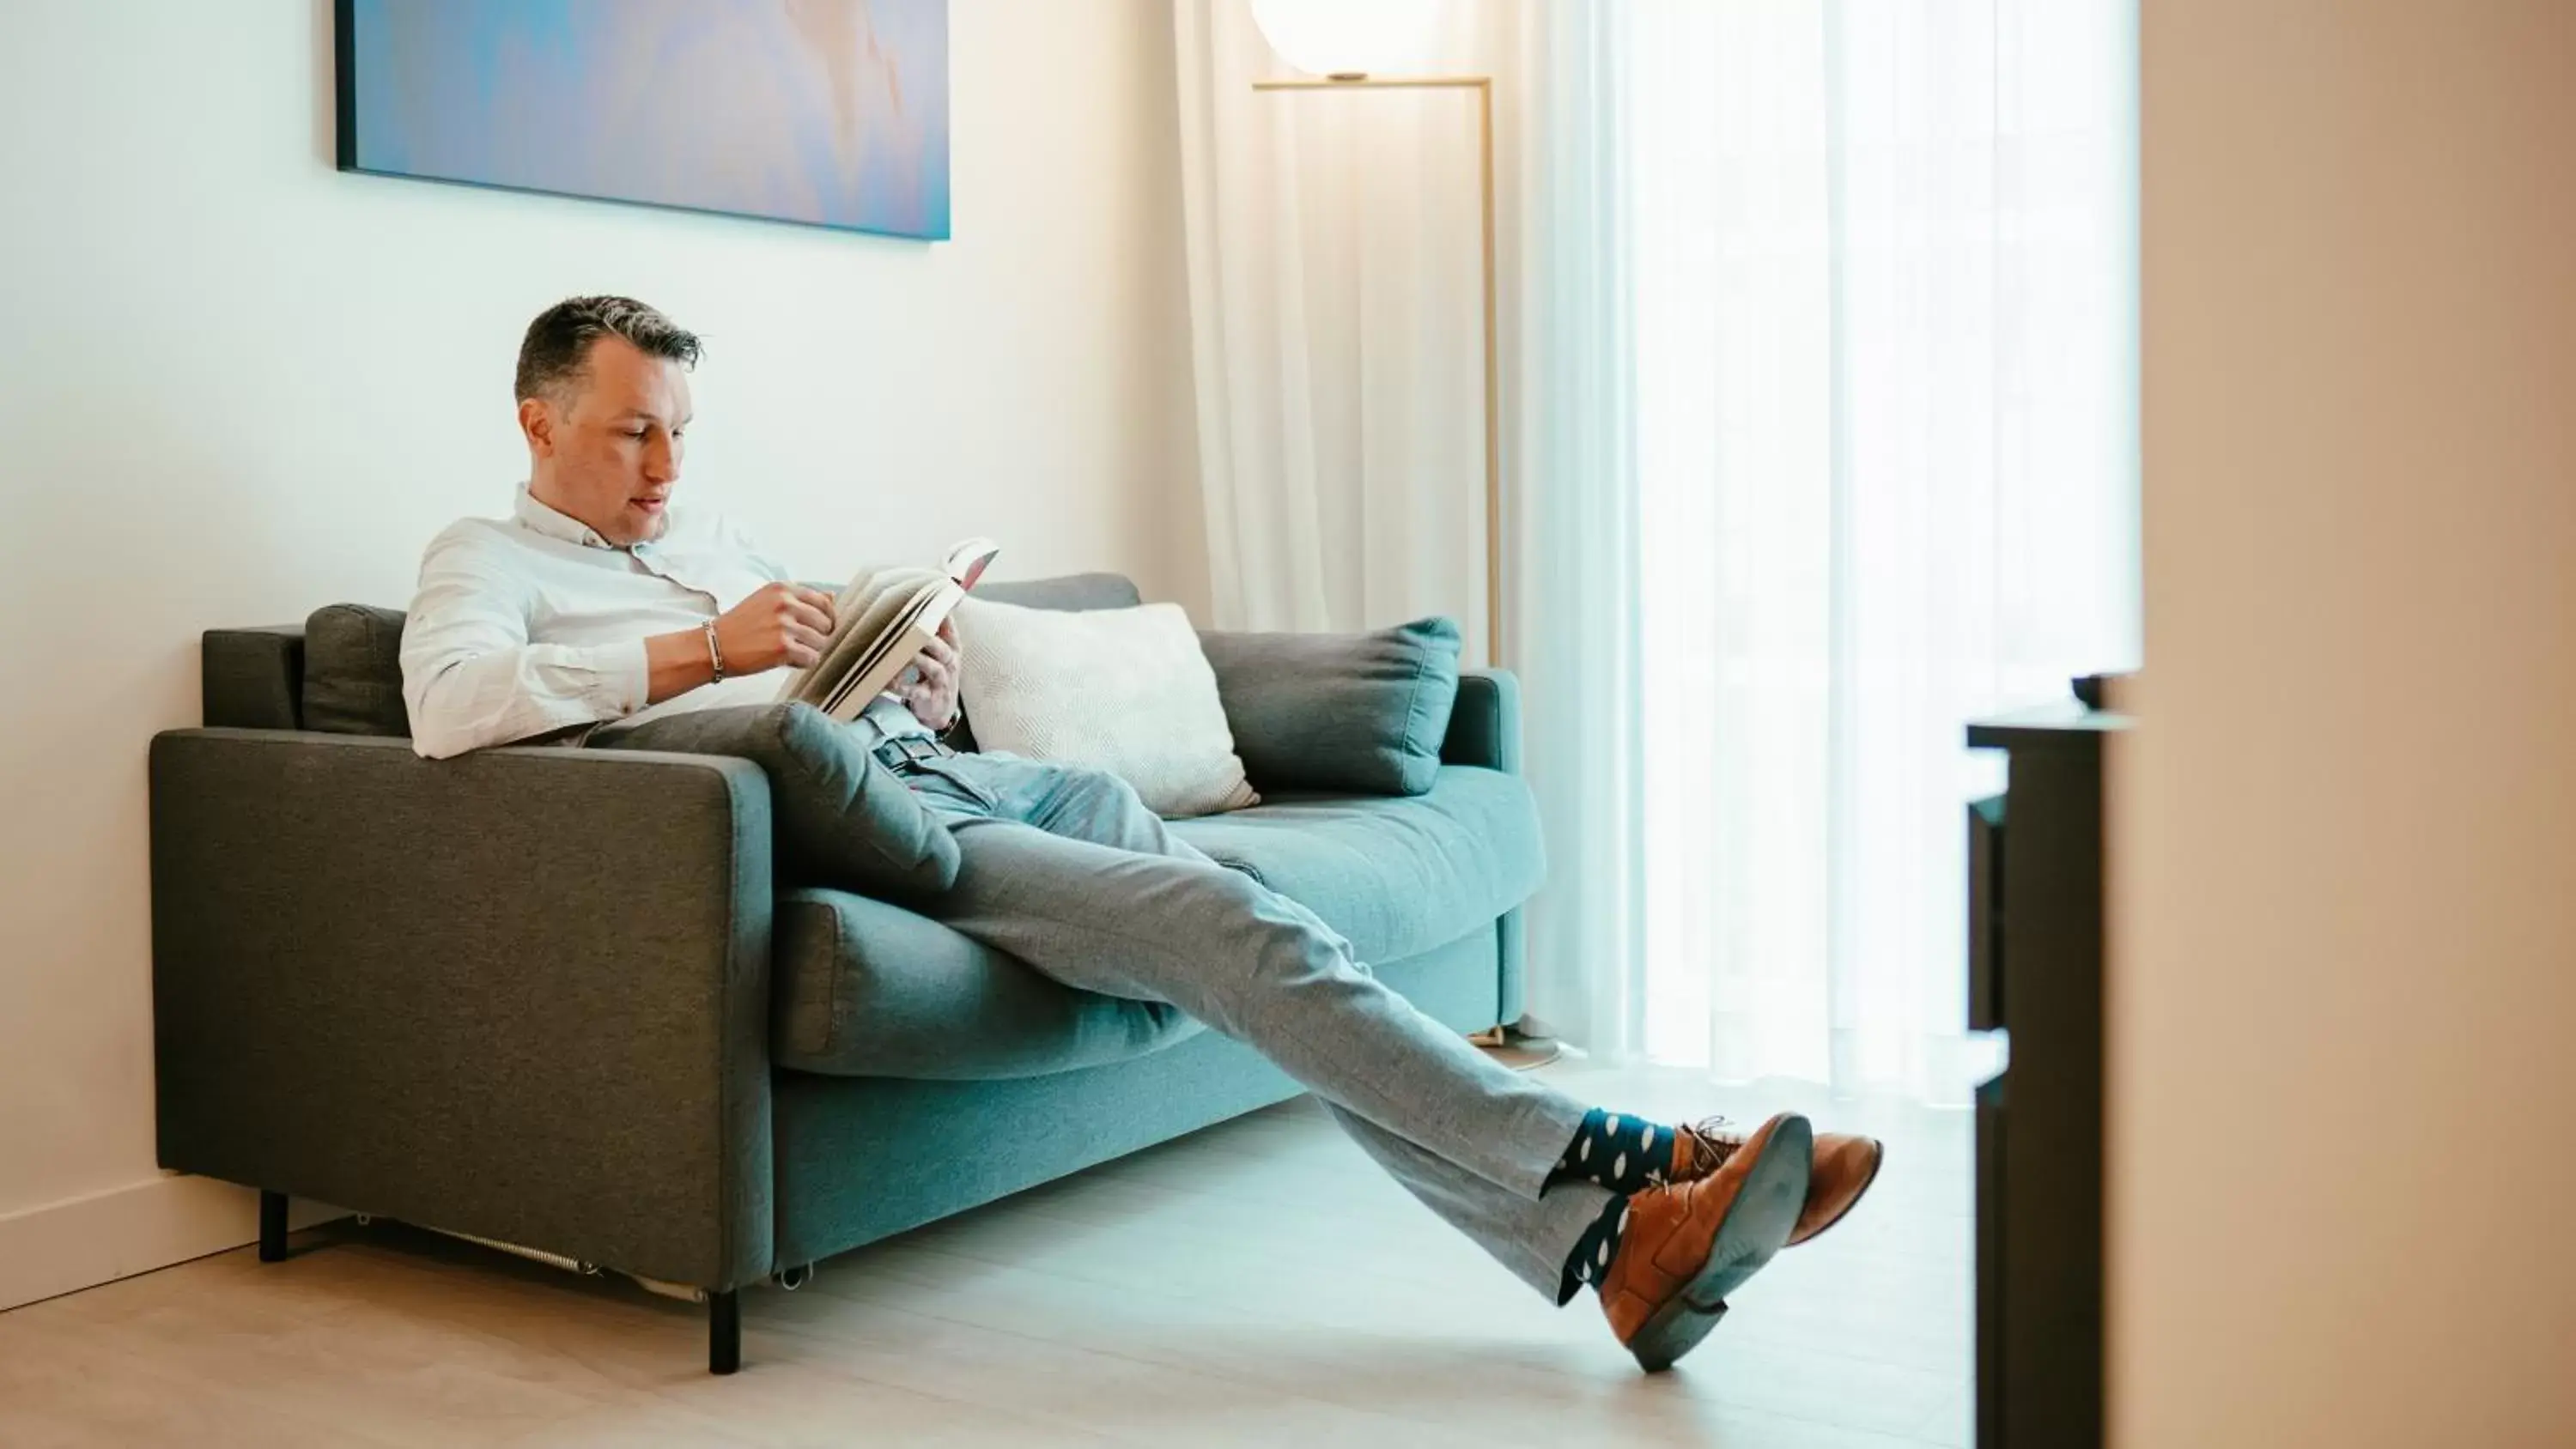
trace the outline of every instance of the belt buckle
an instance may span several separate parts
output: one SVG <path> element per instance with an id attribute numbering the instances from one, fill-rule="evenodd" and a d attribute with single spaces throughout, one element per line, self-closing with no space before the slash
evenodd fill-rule
<path id="1" fill-rule="evenodd" d="M 924 760 L 938 758 L 939 750 L 935 741 L 908 734 L 887 738 L 878 749 L 881 756 L 890 749 L 895 758 L 888 760 L 889 764 L 914 764 Z"/>

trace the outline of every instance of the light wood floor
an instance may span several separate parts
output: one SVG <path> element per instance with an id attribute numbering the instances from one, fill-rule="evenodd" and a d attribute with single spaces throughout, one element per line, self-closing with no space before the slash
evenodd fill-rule
<path id="1" fill-rule="evenodd" d="M 904 1445 L 1401 1446 L 1698 1444 L 1767 1449 L 1966 1445 L 1970 1436 L 1970 1128 L 1960 1114 L 1708 1087 L 1684 1075 L 1561 1064 L 1545 1074 L 1586 1101 L 1673 1118 L 1723 1110 L 1743 1120 L 1786 1105 L 1887 1138 L 1891 1164 L 1866 1206 L 1828 1236 L 1783 1257 L 1741 1293 L 1712 1338 L 1668 1376 L 1642 1377 L 1611 1339 L 1590 1296 L 1553 1310 L 1387 1181 L 1308 1101 L 1292 1102 L 824 1264 L 809 1287 L 745 1293 L 745 1372 L 727 1380 L 704 1374 L 704 1311 L 610 1278 L 587 1279 L 399 1226 L 338 1223 L 298 1236 L 296 1257 L 265 1266 L 246 1248 L 0 1314 L 0 1445 Z"/>

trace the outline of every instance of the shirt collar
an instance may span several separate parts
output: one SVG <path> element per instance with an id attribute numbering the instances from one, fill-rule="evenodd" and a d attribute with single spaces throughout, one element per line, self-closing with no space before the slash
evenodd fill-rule
<path id="1" fill-rule="evenodd" d="M 513 514 L 520 524 L 544 536 L 565 542 L 601 549 L 614 549 L 613 545 L 586 524 L 535 499 L 525 481 L 517 487 Z"/>

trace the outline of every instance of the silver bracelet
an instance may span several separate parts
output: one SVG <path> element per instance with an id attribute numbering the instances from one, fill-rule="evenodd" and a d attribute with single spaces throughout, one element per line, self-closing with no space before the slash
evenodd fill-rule
<path id="1" fill-rule="evenodd" d="M 713 682 L 721 682 L 725 676 L 725 669 L 717 641 L 717 622 L 713 620 L 705 621 L 704 629 L 713 670 Z"/>

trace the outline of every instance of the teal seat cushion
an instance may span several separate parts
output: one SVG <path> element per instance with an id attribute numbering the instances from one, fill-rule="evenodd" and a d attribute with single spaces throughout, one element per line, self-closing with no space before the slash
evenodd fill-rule
<path id="1" fill-rule="evenodd" d="M 773 932 L 772 1053 L 776 1065 L 817 1074 L 943 1080 L 992 1080 L 1047 1075 L 1142 1056 L 1205 1029 L 1175 1007 L 1079 992 L 902 906 L 819 886 L 781 893 Z M 1392 962 L 1441 947 L 1483 929 L 1537 889 L 1544 867 L 1534 801 L 1520 777 L 1477 767 L 1444 765 L 1426 793 L 1406 797 L 1295 796 L 1230 814 L 1175 823 L 1173 829 L 1211 855 L 1307 905 L 1351 940 L 1364 962 Z"/>
<path id="2" fill-rule="evenodd" d="M 1305 905 L 1349 938 L 1363 962 L 1393 961 L 1453 941 L 1520 904 L 1539 888 L 1546 868 L 1534 798 L 1522 777 L 1477 766 L 1438 766 L 1427 792 L 1412 796 L 1278 795 L 1251 809 L 1171 823 L 1175 835 Z"/>

